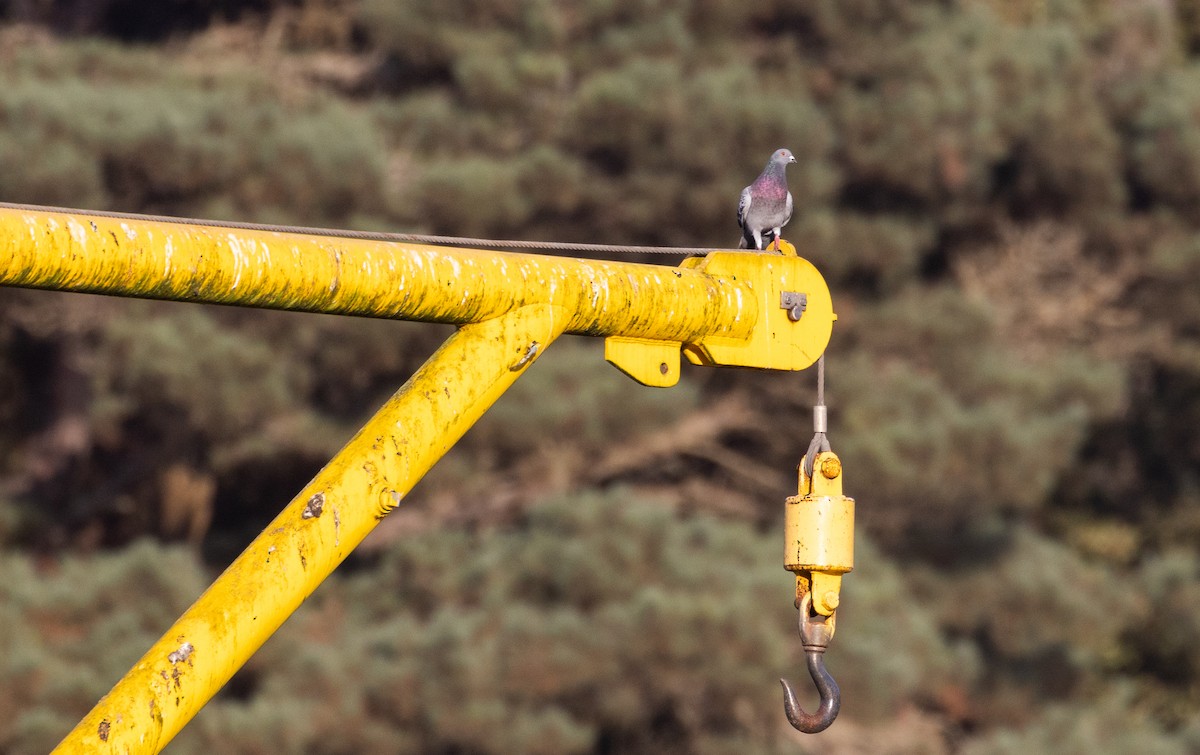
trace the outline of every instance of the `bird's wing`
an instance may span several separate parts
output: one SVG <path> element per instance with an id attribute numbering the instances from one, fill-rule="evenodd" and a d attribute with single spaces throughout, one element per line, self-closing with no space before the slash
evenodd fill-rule
<path id="1" fill-rule="evenodd" d="M 746 217 L 751 205 L 752 200 L 751 191 L 751 186 L 746 186 L 741 193 L 738 209 L 738 213 L 737 217 L 739 227 L 745 227 Z"/>
<path id="2" fill-rule="evenodd" d="M 785 213 L 785 217 L 781 225 L 786 225 L 790 220 L 793 213 L 793 198 L 791 193 L 789 190 L 786 196 Z"/>

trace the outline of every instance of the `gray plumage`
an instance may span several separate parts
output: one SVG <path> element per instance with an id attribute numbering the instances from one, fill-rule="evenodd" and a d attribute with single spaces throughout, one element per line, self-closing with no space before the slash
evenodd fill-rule
<path id="1" fill-rule="evenodd" d="M 797 161 L 788 149 L 779 149 L 773 153 L 765 168 L 754 182 L 742 190 L 738 210 L 738 223 L 742 230 L 743 235 L 738 248 L 763 250 L 764 236 L 774 240 L 775 250 L 779 250 L 780 230 L 790 220 L 793 210 L 793 200 L 786 183 L 786 166 Z"/>

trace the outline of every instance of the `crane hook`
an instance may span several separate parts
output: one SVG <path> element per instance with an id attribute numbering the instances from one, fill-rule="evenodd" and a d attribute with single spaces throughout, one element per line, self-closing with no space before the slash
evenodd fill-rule
<path id="1" fill-rule="evenodd" d="M 811 592 L 805 594 L 800 606 L 799 630 L 806 655 L 808 669 L 820 695 L 820 704 L 816 712 L 811 714 L 804 711 L 800 705 L 793 689 L 788 681 L 779 679 L 784 691 L 784 704 L 787 717 L 792 726 L 803 733 L 818 733 L 829 727 L 840 711 L 840 688 L 826 668 L 824 662 L 824 653 L 833 634 L 833 617 L 811 617 Z"/>

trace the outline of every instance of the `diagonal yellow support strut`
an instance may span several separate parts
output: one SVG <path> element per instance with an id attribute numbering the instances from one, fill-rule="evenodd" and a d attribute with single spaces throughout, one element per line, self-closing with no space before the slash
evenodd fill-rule
<path id="1" fill-rule="evenodd" d="M 801 370 L 814 363 L 827 346 L 835 317 L 824 278 L 785 241 L 783 254 L 717 252 L 684 262 L 680 268 L 427 246 L 93 216 L 87 213 L 0 208 L 0 285 L 458 324 L 460 328 L 308 485 L 65 739 L 58 753 L 159 752 L 508 387 L 564 332 L 607 337 L 606 358 L 640 383 L 666 387 L 679 380 L 680 354 L 702 365 Z"/>
<path id="2" fill-rule="evenodd" d="M 561 332 L 567 320 L 561 310 L 545 305 L 522 308 L 499 318 L 459 329 L 303 490 L 66 738 L 55 751 L 60 753 L 159 752 L 393 508 L 397 506 L 416 483 Z"/>

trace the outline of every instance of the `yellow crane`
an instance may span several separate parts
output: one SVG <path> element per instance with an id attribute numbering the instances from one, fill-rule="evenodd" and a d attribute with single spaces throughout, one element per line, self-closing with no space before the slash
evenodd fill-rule
<path id="1" fill-rule="evenodd" d="M 57 752 L 155 752 L 160 751 L 392 509 L 505 390 L 564 333 L 604 337 L 606 360 L 647 386 L 668 387 L 679 381 L 681 354 L 694 364 L 794 371 L 811 367 L 824 353 L 836 319 L 828 287 L 817 269 L 785 242 L 781 253 L 711 252 L 674 267 L 492 251 L 110 213 L 0 205 L 0 285 L 455 324 L 458 329 L 329 462 L 58 746 Z M 800 730 L 820 731 L 836 717 L 840 696 L 821 659 L 833 629 L 841 575 L 852 567 L 853 502 L 841 495 L 841 466 L 835 455 L 824 450 L 800 476 L 799 496 L 787 500 L 787 568 L 795 572 L 801 629 L 810 671 L 823 700 L 816 714 L 806 714 L 784 682 L 788 718 Z"/>

